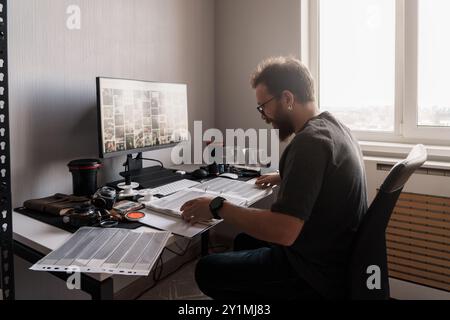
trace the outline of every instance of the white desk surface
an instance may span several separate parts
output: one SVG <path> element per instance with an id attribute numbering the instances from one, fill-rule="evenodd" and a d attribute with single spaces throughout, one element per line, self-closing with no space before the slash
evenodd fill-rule
<path id="1" fill-rule="evenodd" d="M 17 212 L 13 212 L 13 234 L 14 240 L 31 248 L 44 255 L 46 255 L 58 248 L 73 234 L 66 231 L 48 224 L 44 223 L 21 214 Z M 103 281 L 113 276 L 109 274 L 86 274 L 96 280 Z M 157 230 L 152 228 L 143 226 L 135 230 L 146 232 Z M 172 245 L 176 240 L 176 236 L 172 235 L 169 239 L 167 245 L 168 246 Z M 254 180 L 248 182 L 250 183 Z"/>
<path id="2" fill-rule="evenodd" d="M 58 248 L 73 234 L 66 231 L 48 224 L 39 221 L 16 212 L 13 212 L 13 236 L 15 240 L 45 255 Z M 86 274 L 98 281 L 103 281 L 113 276 L 109 274 Z M 156 230 L 149 227 L 141 227 L 135 230 L 140 231 L 147 232 Z M 172 245 L 176 238 L 172 235 L 169 239 L 167 246 Z"/>

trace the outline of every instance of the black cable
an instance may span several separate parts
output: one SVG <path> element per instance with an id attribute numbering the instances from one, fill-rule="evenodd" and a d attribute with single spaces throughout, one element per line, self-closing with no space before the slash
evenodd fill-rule
<path id="1" fill-rule="evenodd" d="M 141 157 L 137 159 L 140 159 L 150 161 L 152 161 L 160 164 L 161 168 L 165 169 L 163 168 L 165 168 L 163 163 L 159 160 L 150 158 L 146 158 Z"/>
<path id="2" fill-rule="evenodd" d="M 186 249 L 182 249 L 179 244 L 175 241 L 174 243 L 177 248 L 182 252 L 186 250 L 187 248 L 186 246 Z M 189 240 L 189 241 L 187 245 L 188 246 L 189 246 L 192 240 Z"/>
<path id="3" fill-rule="evenodd" d="M 161 278 L 163 271 L 163 266 L 164 266 L 162 258 L 162 254 L 161 254 L 158 260 L 158 262 L 155 268 L 155 270 L 153 274 L 153 280 L 157 285 L 161 279 Z M 157 271 L 159 263 L 161 266 L 160 271 L 157 277 L 156 274 L 157 276 Z"/>
<path id="4" fill-rule="evenodd" d="M 187 244 L 185 249 L 183 249 L 179 246 L 177 242 L 174 243 L 181 252 L 182 253 L 180 253 L 168 248 L 166 248 L 164 249 L 180 257 L 185 256 L 188 251 L 190 247 L 192 240 L 190 240 Z"/>
<path id="5" fill-rule="evenodd" d="M 156 287 L 161 281 L 166 279 L 175 273 L 188 264 L 196 260 L 199 256 L 195 256 L 194 258 L 187 261 L 181 265 L 176 269 L 172 272 L 163 277 L 162 278 L 164 262 L 163 261 L 163 255 L 166 250 L 180 257 L 184 257 L 189 250 L 192 240 L 190 240 L 187 244 L 185 249 L 182 249 L 177 242 L 174 243 L 181 252 L 177 252 L 167 247 L 163 251 L 158 259 L 157 263 L 154 269 L 153 276 L 153 281 L 154 281 L 153 285 L 138 295 L 135 299 L 138 299 L 146 293 Z M 157 272 L 159 267 L 161 265 L 159 273 Z M 221 246 L 221 247 L 229 248 L 225 246 Z"/>
<path id="6" fill-rule="evenodd" d="M 199 256 L 196 256 L 182 264 L 177 268 L 163 277 L 162 276 L 161 278 L 163 265 L 161 267 L 160 277 L 155 282 L 155 274 L 153 277 L 154 282 L 153 285 L 146 289 L 138 295 L 135 299 L 136 300 L 140 299 L 144 294 L 153 289 L 162 281 L 168 278 L 174 274 L 187 265 L 198 259 Z M 162 253 L 159 260 L 162 262 Z M 156 269 L 155 267 L 155 271 L 156 273 Z"/>

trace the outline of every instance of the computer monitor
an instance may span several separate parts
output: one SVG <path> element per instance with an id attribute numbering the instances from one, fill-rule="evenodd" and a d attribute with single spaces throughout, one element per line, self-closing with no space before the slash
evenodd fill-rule
<path id="1" fill-rule="evenodd" d="M 181 142 L 188 140 L 187 85 L 183 84 L 163 83 L 143 81 L 107 78 L 98 77 L 97 82 L 98 113 L 99 147 L 101 158 L 108 158 L 139 153 L 152 150 L 172 147 Z"/>

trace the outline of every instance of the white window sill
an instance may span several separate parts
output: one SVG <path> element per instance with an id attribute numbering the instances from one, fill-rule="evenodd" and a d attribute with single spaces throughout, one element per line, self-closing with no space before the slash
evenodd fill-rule
<path id="1" fill-rule="evenodd" d="M 403 156 L 407 156 L 412 149 L 416 145 L 412 144 L 393 143 L 387 142 L 360 141 L 360 145 L 364 155 L 370 157 L 374 156 L 375 157 L 397 158 Z M 450 147 L 445 146 L 441 146 L 425 145 L 429 156 L 429 159 L 433 160 L 440 159 L 436 162 L 446 163 L 450 163 Z"/>

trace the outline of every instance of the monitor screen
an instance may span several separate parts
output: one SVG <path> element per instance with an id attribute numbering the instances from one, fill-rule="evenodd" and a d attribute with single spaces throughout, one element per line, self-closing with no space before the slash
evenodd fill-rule
<path id="1" fill-rule="evenodd" d="M 105 78 L 97 78 L 98 112 L 98 118 L 100 157 L 106 158 L 164 148 L 172 147 L 188 138 L 187 86 L 183 84 L 176 84 Z"/>

